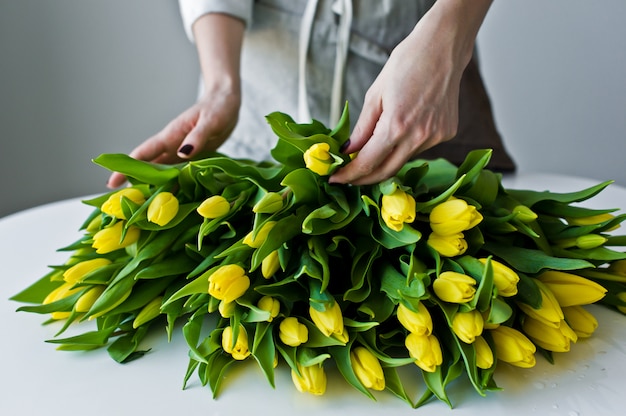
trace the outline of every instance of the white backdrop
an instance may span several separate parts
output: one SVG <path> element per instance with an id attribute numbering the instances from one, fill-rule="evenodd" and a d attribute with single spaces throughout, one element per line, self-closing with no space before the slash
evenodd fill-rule
<path id="1" fill-rule="evenodd" d="M 184 35 L 175 0 L 0 0 L 0 216 L 50 201 L 106 191 L 107 172 L 89 162 L 100 153 L 126 152 L 156 131 L 195 99 L 198 72 L 195 51 Z M 557 172 L 602 180 L 613 179 L 626 186 L 626 171 L 623 163 L 626 152 L 626 3 L 622 0 L 585 1 L 581 0 L 495 0 L 479 36 L 480 62 L 492 101 L 498 126 L 521 171 Z"/>

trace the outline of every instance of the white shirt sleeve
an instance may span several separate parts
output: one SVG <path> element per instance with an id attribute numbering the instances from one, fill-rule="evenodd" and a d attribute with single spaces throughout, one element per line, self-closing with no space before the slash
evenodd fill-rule
<path id="1" fill-rule="evenodd" d="M 193 23 L 200 17 L 208 13 L 220 13 L 227 14 L 240 19 L 248 26 L 251 22 L 253 5 L 254 0 L 179 0 L 179 6 L 186 34 L 191 41 L 195 42 L 192 29 Z"/>

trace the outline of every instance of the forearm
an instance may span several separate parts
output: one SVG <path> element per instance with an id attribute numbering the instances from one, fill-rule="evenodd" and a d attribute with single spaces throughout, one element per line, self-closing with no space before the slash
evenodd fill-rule
<path id="1" fill-rule="evenodd" d="M 419 45 L 419 47 L 438 49 L 437 53 L 441 53 L 444 47 L 453 66 L 463 69 L 471 59 L 477 34 L 493 0 L 437 0 L 432 7 L 416 26 L 409 38 L 413 37 L 423 42 L 425 38 L 423 32 L 430 32 L 431 45 Z M 414 36 L 417 32 L 422 32 L 420 36 Z"/>
<path id="2" fill-rule="evenodd" d="M 229 15 L 218 13 L 209 13 L 197 19 L 192 28 L 196 42 L 204 86 L 206 92 L 213 92 L 217 91 L 240 94 L 240 59 L 245 25 L 243 21 Z"/>

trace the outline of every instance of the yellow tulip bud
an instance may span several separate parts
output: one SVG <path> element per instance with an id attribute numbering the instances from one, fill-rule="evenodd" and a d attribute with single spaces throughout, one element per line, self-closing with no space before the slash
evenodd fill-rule
<path id="1" fill-rule="evenodd" d="M 542 298 L 540 307 L 536 309 L 524 303 L 518 303 L 519 308 L 527 315 L 532 318 L 541 321 L 546 325 L 547 325 L 557 329 L 564 317 L 561 307 L 555 296 L 549 288 L 540 281 L 535 280 L 540 292 Z"/>
<path id="2" fill-rule="evenodd" d="M 119 297 L 115 302 L 106 309 L 89 316 L 88 320 L 92 320 L 102 316 L 113 310 L 122 304 L 130 295 L 132 291 L 132 288 L 126 292 Z"/>
<path id="3" fill-rule="evenodd" d="M 261 269 L 263 277 L 267 279 L 271 278 L 280 268 L 280 264 L 278 250 L 274 250 L 262 260 Z"/>
<path id="4" fill-rule="evenodd" d="M 221 300 L 218 306 L 218 310 L 220 314 L 223 318 L 229 318 L 234 315 L 235 310 L 236 306 L 236 302 L 234 301 L 230 302 L 226 302 L 223 300 Z"/>
<path id="5" fill-rule="evenodd" d="M 416 207 L 415 198 L 402 190 L 398 188 L 389 195 L 383 195 L 381 199 L 381 215 L 383 220 L 388 227 L 395 231 L 400 231 L 403 229 L 404 223 L 411 223 L 415 220 L 416 212 Z"/>
<path id="6" fill-rule="evenodd" d="M 494 284 L 498 290 L 498 294 L 504 297 L 510 297 L 516 295 L 518 291 L 517 289 L 517 285 L 520 279 L 516 272 L 507 266 L 495 260 L 491 259 L 491 263 L 493 274 Z M 478 260 L 485 265 L 487 261 L 485 257 Z"/>
<path id="7" fill-rule="evenodd" d="M 94 259 L 82 261 L 74 265 L 68 269 L 63 273 L 63 278 L 66 282 L 70 283 L 75 284 L 82 281 L 85 276 L 94 271 L 98 269 L 107 265 L 111 264 L 111 261 L 105 258 L 96 258 Z"/>
<path id="8" fill-rule="evenodd" d="M 589 234 L 581 236 L 576 238 L 576 246 L 582 249 L 592 249 L 601 246 L 609 240 L 607 238 L 597 234 Z"/>
<path id="9" fill-rule="evenodd" d="M 330 152 L 330 147 L 328 143 L 321 142 L 323 143 L 316 143 L 306 150 L 303 156 L 306 168 L 316 173 L 321 176 L 329 175 L 333 169 L 334 160 Z"/>
<path id="10" fill-rule="evenodd" d="M 122 202 L 123 198 L 127 198 L 136 204 L 140 205 L 145 202 L 145 198 L 142 192 L 136 188 L 129 187 L 118 191 L 112 194 L 101 206 L 101 211 L 109 215 L 119 219 L 127 219 L 122 210 Z"/>
<path id="11" fill-rule="evenodd" d="M 137 242 L 140 235 L 140 229 L 133 226 L 129 227 L 122 241 L 123 227 L 123 222 L 118 222 L 113 225 L 105 228 L 97 232 L 93 237 L 92 247 L 96 249 L 96 253 L 101 254 L 109 253 L 119 249 L 125 248 Z"/>
<path id="12" fill-rule="evenodd" d="M 292 380 L 298 391 L 303 392 L 310 393 L 314 395 L 322 395 L 326 392 L 327 379 L 326 374 L 321 364 L 316 364 L 304 367 L 297 362 L 297 367 L 300 374 L 299 376 L 292 368 L 291 372 Z"/>
<path id="13" fill-rule="evenodd" d="M 163 296 L 157 296 L 156 298 L 152 299 L 149 303 L 145 305 L 135 318 L 132 325 L 135 329 L 148 322 L 158 317 L 161 313 L 161 307 L 163 299 Z"/>
<path id="14" fill-rule="evenodd" d="M 253 248 L 260 248 L 267 238 L 269 233 L 275 225 L 277 221 L 266 221 L 261 227 L 255 235 L 254 230 L 248 233 L 243 239 L 243 243 Z"/>
<path id="15" fill-rule="evenodd" d="M 352 368 L 360 382 L 367 388 L 379 391 L 385 390 L 385 383 L 384 374 L 379 360 L 366 348 L 362 346 L 357 346 L 350 351 L 350 360 Z"/>
<path id="16" fill-rule="evenodd" d="M 161 192 L 152 199 L 147 211 L 147 217 L 148 221 L 155 223 L 158 225 L 163 226 L 167 225 L 177 214 L 179 209 L 179 201 L 171 192 Z"/>
<path id="17" fill-rule="evenodd" d="M 341 342 L 346 343 L 349 338 L 344 326 L 342 313 L 339 304 L 335 301 L 331 307 L 327 307 L 324 311 L 319 311 L 310 305 L 309 312 L 312 320 L 317 327 L 324 335 L 328 337 L 332 336 Z"/>
<path id="18" fill-rule="evenodd" d="M 219 218 L 224 216 L 229 213 L 231 207 L 229 202 L 223 197 L 219 195 L 215 195 L 206 199 L 200 204 L 196 210 L 202 217 L 209 219 Z"/>
<path id="19" fill-rule="evenodd" d="M 433 335 L 421 335 L 410 333 L 405 340 L 405 345 L 411 357 L 415 359 L 415 364 L 423 370 L 427 372 L 434 372 L 438 366 L 442 364 L 443 358 L 441 347 L 437 338 Z"/>
<path id="20" fill-rule="evenodd" d="M 102 215 L 98 215 L 92 219 L 89 223 L 86 228 L 87 233 L 93 234 L 99 230 L 102 224 Z"/>
<path id="21" fill-rule="evenodd" d="M 547 286 L 554 295 L 560 305 L 564 307 L 578 305 L 584 305 L 594 303 L 602 299 L 605 295 L 607 290 L 597 283 L 588 279 L 569 273 L 551 270 L 543 272 L 538 278 L 541 282 Z"/>
<path id="22" fill-rule="evenodd" d="M 430 335 L 432 332 L 433 325 L 431 316 L 427 308 L 423 304 L 422 302 L 418 302 L 417 313 L 400 303 L 398 306 L 397 311 L 397 317 L 402 326 L 412 333 L 415 333 L 419 335 Z"/>
<path id="23" fill-rule="evenodd" d="M 240 324 L 237 339 L 233 341 L 233 330 L 231 326 L 224 328 L 222 335 L 222 347 L 224 351 L 232 356 L 236 360 L 244 360 L 250 355 L 247 332 L 244 327 Z"/>
<path id="24" fill-rule="evenodd" d="M 75 311 L 81 313 L 88 312 L 95 302 L 104 291 L 106 287 L 103 285 L 97 285 L 89 289 L 83 294 L 80 297 L 76 302 L 74 307 Z"/>
<path id="25" fill-rule="evenodd" d="M 70 296 L 83 289 L 84 288 L 78 287 L 74 287 L 74 284 L 65 282 L 61 285 L 50 292 L 43 300 L 42 304 L 49 304 L 67 297 Z"/>
<path id="26" fill-rule="evenodd" d="M 462 199 L 452 198 L 434 207 L 429 216 L 430 226 L 434 233 L 443 236 L 449 236 L 458 234 L 477 225 L 482 221 L 483 217 L 474 206 L 466 204 L 468 203 Z"/>
<path id="27" fill-rule="evenodd" d="M 475 310 L 467 312 L 457 312 L 453 318 L 452 327 L 453 331 L 458 337 L 462 341 L 468 344 L 470 344 L 474 342 L 476 338 L 482 334 L 484 322 L 482 316 L 479 311 Z"/>
<path id="28" fill-rule="evenodd" d="M 475 349 L 476 357 L 476 367 L 483 369 L 488 369 L 493 366 L 494 360 L 493 352 L 489 346 L 486 340 L 481 336 L 477 336 L 473 344 Z"/>
<path id="29" fill-rule="evenodd" d="M 601 214 L 583 217 L 566 217 L 567 222 L 571 225 L 581 226 L 590 225 L 595 225 L 603 223 L 611 220 L 615 218 L 615 216 L 609 213 L 604 213 L 606 214 Z"/>
<path id="30" fill-rule="evenodd" d="M 442 301 L 453 303 L 465 303 L 472 300 L 476 291 L 475 287 L 476 281 L 469 276 L 460 273 L 449 271 L 441 273 L 434 281 L 432 286 L 435 293 Z"/>
<path id="31" fill-rule="evenodd" d="M 558 327 L 549 326 L 538 320 L 528 317 L 523 321 L 522 329 L 536 345 L 546 350 L 556 352 L 568 352 L 570 349 L 570 344 L 577 341 L 577 336 L 565 321 L 561 321 Z"/>
<path id="32" fill-rule="evenodd" d="M 468 247 L 468 245 L 462 233 L 444 236 L 434 233 L 430 233 L 427 243 L 431 247 L 442 256 L 447 257 L 453 257 L 461 255 L 465 253 Z"/>
<path id="33" fill-rule="evenodd" d="M 496 348 L 496 358 L 499 360 L 521 368 L 530 368 L 536 365 L 536 361 L 535 355 L 536 349 L 534 344 L 523 334 L 517 330 L 506 326 L 501 325 L 497 328 L 490 331 Z"/>
<path id="34" fill-rule="evenodd" d="M 524 205 L 518 205 L 513 208 L 513 213 L 516 214 L 515 218 L 519 221 L 523 223 L 528 223 L 533 221 L 538 218 L 537 214 L 531 210 L 531 209 Z"/>
<path id="35" fill-rule="evenodd" d="M 588 338 L 594 333 L 598 326 L 598 321 L 593 315 L 582 306 L 570 306 L 562 308 L 566 321 L 579 338 Z"/>
<path id="36" fill-rule="evenodd" d="M 268 318 L 268 322 L 270 322 L 277 316 L 280 311 L 280 302 L 276 299 L 272 297 L 268 296 L 264 296 L 258 300 L 257 306 L 261 309 L 270 313 L 270 317 Z"/>
<path id="37" fill-rule="evenodd" d="M 252 209 L 253 213 L 262 213 L 271 214 L 276 212 L 280 210 L 283 206 L 283 199 L 281 194 L 274 192 L 268 192 L 256 203 Z"/>
<path id="38" fill-rule="evenodd" d="M 208 293 L 215 298 L 227 302 L 233 302 L 244 294 L 250 285 L 250 278 L 245 274 L 245 270 L 241 266 L 234 264 L 230 264 L 222 266 L 213 272 L 209 277 L 209 286 Z"/>
<path id="39" fill-rule="evenodd" d="M 294 317 L 287 317 L 279 324 L 279 338 L 284 344 L 292 347 L 296 347 L 308 341 L 308 330 L 306 326 L 298 321 L 298 319 Z"/>

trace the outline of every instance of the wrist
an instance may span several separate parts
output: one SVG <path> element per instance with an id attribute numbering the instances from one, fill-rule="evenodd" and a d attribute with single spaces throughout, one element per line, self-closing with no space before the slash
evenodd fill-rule
<path id="1" fill-rule="evenodd" d="M 438 0 L 418 23 L 416 27 L 423 25 L 430 34 L 433 45 L 447 52 L 453 66 L 464 69 L 471 59 L 474 49 L 476 38 L 479 30 L 493 0 Z"/>

